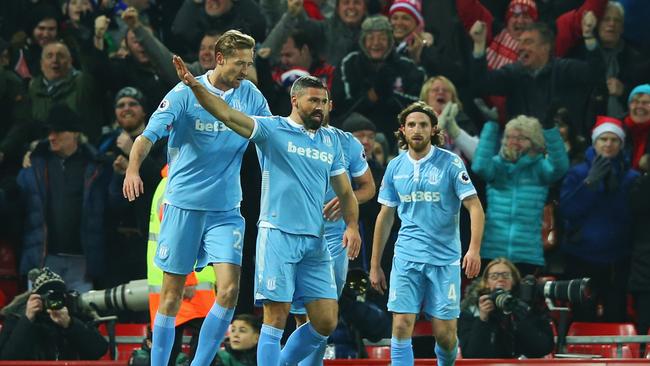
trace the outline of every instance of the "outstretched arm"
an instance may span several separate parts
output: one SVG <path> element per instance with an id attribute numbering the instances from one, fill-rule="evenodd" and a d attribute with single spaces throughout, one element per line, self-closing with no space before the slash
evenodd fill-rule
<path id="1" fill-rule="evenodd" d="M 231 108 L 223 99 L 211 93 L 200 83 L 199 83 L 189 71 L 181 57 L 174 55 L 173 62 L 179 79 L 190 88 L 203 108 L 218 119 L 235 132 L 243 137 L 248 138 L 252 135 L 255 127 L 255 121 L 251 118 L 243 113 Z"/>

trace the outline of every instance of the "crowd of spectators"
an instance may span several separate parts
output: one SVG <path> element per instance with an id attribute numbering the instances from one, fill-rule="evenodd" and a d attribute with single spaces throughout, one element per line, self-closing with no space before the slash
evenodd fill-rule
<path id="1" fill-rule="evenodd" d="M 650 147 L 650 33 L 644 23 L 650 16 L 650 4 L 644 1 L 570 0 L 194 0 L 21 0 L 1 2 L 0 11 L 0 243 L 16 253 L 19 288 L 27 289 L 27 272 L 47 266 L 60 275 L 69 289 L 81 292 L 110 287 L 145 277 L 150 206 L 167 158 L 166 141 L 157 142 L 141 168 L 145 197 L 131 204 L 122 197 L 121 188 L 132 144 L 167 91 L 179 82 L 170 55 L 181 54 L 195 76 L 215 68 L 214 45 L 221 32 L 237 28 L 257 39 L 255 69 L 250 78 L 264 94 L 273 114 L 288 115 L 288 89 L 294 80 L 307 73 L 318 77 L 329 87 L 333 105 L 331 124 L 354 134 L 362 143 L 378 190 L 388 160 L 400 153 L 396 145 L 397 114 L 413 101 L 422 100 L 434 109 L 448 149 L 462 156 L 479 191 L 488 216 L 481 255 L 485 266 L 491 259 L 508 258 L 490 268 L 506 267 L 515 288 L 520 276 L 552 274 L 560 278 L 591 277 L 603 296 L 575 311 L 578 320 L 629 321 L 626 302 L 632 293 L 639 334 L 647 334 L 650 323 L 650 243 L 648 239 Z M 252 288 L 256 222 L 259 211 L 259 170 L 254 148 L 248 148 L 242 169 L 243 213 L 247 220 L 238 313 L 253 313 Z M 349 267 L 368 270 L 377 202 L 361 204 L 362 253 Z M 550 206 L 555 246 L 545 249 L 543 212 Z M 466 306 L 467 316 L 481 307 L 475 287 Z M 460 223 L 463 246 L 469 242 L 467 213 L 461 213 Z M 487 267 L 479 286 L 491 287 Z"/>

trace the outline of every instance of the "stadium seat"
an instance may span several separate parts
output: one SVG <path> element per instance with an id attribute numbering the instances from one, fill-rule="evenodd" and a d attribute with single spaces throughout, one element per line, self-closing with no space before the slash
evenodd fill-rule
<path id="1" fill-rule="evenodd" d="M 133 351 L 140 348 L 143 340 L 147 337 L 147 331 L 148 323 L 138 324 L 119 323 L 115 325 L 115 330 L 117 349 L 117 360 L 128 360 L 130 357 Z M 107 336 L 106 324 L 100 324 L 98 328 L 102 335 Z M 110 360 L 110 352 L 100 359 L 104 360 Z"/>
<path id="2" fill-rule="evenodd" d="M 570 336 L 614 336 L 637 335 L 635 327 L 632 323 L 599 323 L 573 322 L 569 328 L 567 335 Z M 567 353 L 596 354 L 608 358 L 617 358 L 616 344 L 572 344 L 567 346 Z M 624 344 L 622 348 L 623 358 L 639 358 L 639 344 L 635 343 Z"/>
<path id="3" fill-rule="evenodd" d="M 369 359 L 390 359 L 390 346 L 366 346 L 366 350 Z"/>

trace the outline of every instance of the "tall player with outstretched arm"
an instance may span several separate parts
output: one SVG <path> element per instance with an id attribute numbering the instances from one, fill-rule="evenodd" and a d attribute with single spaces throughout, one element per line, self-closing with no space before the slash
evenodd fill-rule
<path id="1" fill-rule="evenodd" d="M 258 225 L 255 285 L 255 300 L 264 306 L 264 322 L 258 344 L 258 366 L 273 366 L 297 363 L 322 346 L 336 326 L 338 314 L 337 294 L 330 255 L 323 237 L 323 223 L 322 212 L 327 188 L 330 183 L 339 200 L 346 228 L 343 234 L 343 245 L 348 248 L 348 256 L 354 258 L 358 255 L 360 244 L 358 228 L 358 204 L 345 170 L 343 155 L 338 135 L 320 127 L 324 118 L 324 108 L 330 108 L 327 88 L 315 77 L 305 76 L 296 80 L 291 89 L 292 113 L 287 117 L 250 117 L 229 107 L 222 99 L 212 94 L 190 74 L 180 57 L 173 57 L 178 75 L 191 89 L 203 107 L 234 131 L 256 143 L 262 172 L 261 210 Z M 291 304 L 304 304 L 310 321 L 298 328 L 290 337 L 280 356 L 280 342 Z"/>

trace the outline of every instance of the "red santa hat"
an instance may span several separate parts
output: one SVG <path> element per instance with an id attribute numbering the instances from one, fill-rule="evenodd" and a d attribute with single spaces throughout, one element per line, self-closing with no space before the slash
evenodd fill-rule
<path id="1" fill-rule="evenodd" d="M 596 116 L 596 122 L 593 129 L 591 138 L 593 144 L 600 135 L 606 132 L 614 133 L 618 137 L 619 137 L 622 143 L 625 141 L 625 133 L 622 122 L 618 119 L 612 117 L 606 116 Z"/>
<path id="2" fill-rule="evenodd" d="M 512 0 L 509 4 L 505 17 L 507 21 L 512 15 L 517 14 L 526 13 L 536 22 L 538 18 L 538 13 L 537 6 L 534 0 Z"/>
<path id="3" fill-rule="evenodd" d="M 420 0 L 396 0 L 391 6 L 389 10 L 389 16 L 398 11 L 404 12 L 412 16 L 417 21 L 419 26 L 424 26 L 424 19 L 422 15 L 422 6 Z"/>

